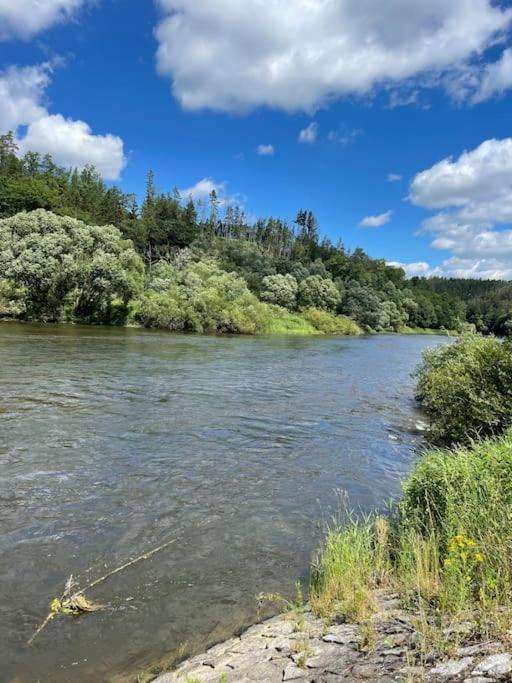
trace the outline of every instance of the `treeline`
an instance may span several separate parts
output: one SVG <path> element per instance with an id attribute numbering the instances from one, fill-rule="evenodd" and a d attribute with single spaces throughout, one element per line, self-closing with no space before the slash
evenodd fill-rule
<path id="1" fill-rule="evenodd" d="M 507 332 L 512 317 L 508 284 L 465 280 L 419 279 L 407 280 L 403 271 L 371 258 L 361 248 L 352 251 L 321 237 L 317 220 L 311 211 L 299 210 L 293 223 L 272 217 L 250 221 L 239 206 L 225 205 L 213 191 L 206 201 L 194 201 L 175 190 L 167 194 L 158 191 L 152 171 L 148 173 L 145 196 L 139 207 L 135 196 L 106 185 L 93 166 L 79 170 L 59 168 L 49 156 L 29 152 L 21 157 L 13 135 L 9 133 L 0 137 L 0 220 L 39 209 L 82 221 L 89 226 L 116 226 L 123 240 L 130 240 L 144 265 L 143 292 L 132 292 L 133 305 L 126 307 L 127 315 L 138 316 L 147 323 L 177 329 L 210 330 L 233 330 L 231 324 L 198 321 L 194 311 L 205 307 L 205 302 L 192 304 L 194 290 L 189 283 L 199 276 L 211 287 L 219 273 L 235 275 L 258 304 L 273 307 L 274 315 L 292 315 L 313 309 L 334 316 L 346 316 L 368 331 L 398 331 L 404 327 L 460 330 L 468 321 L 482 331 Z M 188 315 L 169 317 L 170 301 L 174 301 L 173 310 L 189 311 Z M 254 331 L 265 325 L 243 325 L 241 331 Z M 151 315 L 146 315 L 139 308 L 151 304 Z M 168 284 L 166 292 L 161 288 L 164 280 Z M 256 307 L 260 319 L 264 309 Z M 106 321 L 106 307 L 100 317 Z M 205 270 L 215 275 L 206 277 Z"/>

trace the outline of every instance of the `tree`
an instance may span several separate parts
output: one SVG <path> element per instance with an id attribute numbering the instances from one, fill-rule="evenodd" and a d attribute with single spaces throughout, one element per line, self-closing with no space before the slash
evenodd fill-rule
<path id="1" fill-rule="evenodd" d="M 143 281 L 143 265 L 129 242 L 123 240 L 120 232 L 113 226 L 104 227 L 90 226 L 72 218 L 58 216 L 42 209 L 29 213 L 22 213 L 0 221 L 0 280 L 4 279 L 16 289 L 21 289 L 24 293 L 27 317 L 46 320 L 56 320 L 67 316 L 104 322 L 113 321 L 116 307 L 118 313 L 140 289 Z"/>
<path id="2" fill-rule="evenodd" d="M 298 299 L 301 308 L 308 308 L 312 307 L 331 311 L 335 311 L 340 301 L 340 294 L 336 286 L 331 280 L 323 278 L 317 275 L 311 275 L 304 280 L 299 284 Z"/>
<path id="3" fill-rule="evenodd" d="M 298 285 L 296 280 L 292 275 L 288 274 L 284 275 L 280 274 L 265 276 L 262 281 L 261 298 L 264 301 L 281 306 L 290 310 L 295 309 L 297 304 Z"/>

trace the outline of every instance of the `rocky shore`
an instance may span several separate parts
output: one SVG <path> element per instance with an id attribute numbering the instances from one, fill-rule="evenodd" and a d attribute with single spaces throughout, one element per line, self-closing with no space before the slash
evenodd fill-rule
<path id="1" fill-rule="evenodd" d="M 422 655 L 412 615 L 402 610 L 397 596 L 383 592 L 376 595 L 379 608 L 371 622 L 362 626 L 346 623 L 326 624 L 306 608 L 304 613 L 280 615 L 253 626 L 240 636 L 229 639 L 182 663 L 175 671 L 160 674 L 152 683 L 234 683 L 295 681 L 306 683 L 330 683 L 337 681 L 356 683 L 401 681 L 407 683 L 426 681 L 477 683 L 489 683 L 495 681 L 512 681 L 512 657 L 510 645 L 504 641 L 477 642 L 459 634 L 459 643 L 451 657 L 442 658 L 434 653 Z"/>

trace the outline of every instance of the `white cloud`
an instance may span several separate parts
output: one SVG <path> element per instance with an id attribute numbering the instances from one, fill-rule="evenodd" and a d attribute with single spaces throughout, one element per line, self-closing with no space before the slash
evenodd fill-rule
<path id="1" fill-rule="evenodd" d="M 66 167 L 82 167 L 86 164 L 93 164 L 105 179 L 117 179 L 126 163 L 123 148 L 123 141 L 118 137 L 110 134 L 104 135 L 93 134 L 88 124 L 80 120 L 65 119 L 61 114 L 43 116 L 29 124 L 26 134 L 20 142 L 21 151 L 32 151 L 51 154 L 53 158 Z"/>
<path id="2" fill-rule="evenodd" d="M 401 174 L 393 173 L 389 173 L 387 177 L 388 182 L 392 183 L 401 181 L 403 177 Z"/>
<path id="3" fill-rule="evenodd" d="M 327 139 L 333 143 L 345 147 L 355 142 L 359 136 L 364 132 L 360 129 L 351 129 L 345 124 L 341 124 L 338 128 L 328 132 Z"/>
<path id="4" fill-rule="evenodd" d="M 217 183 L 211 178 L 205 177 L 194 185 L 187 188 L 181 189 L 179 191 L 181 196 L 187 198 L 191 197 L 195 201 L 202 201 L 207 199 L 214 190 L 219 199 L 225 194 L 225 183 Z"/>
<path id="5" fill-rule="evenodd" d="M 425 262 L 404 263 L 402 262 L 391 261 L 386 263 L 387 265 L 399 268 L 402 268 L 405 272 L 407 277 L 420 276 L 428 276 L 431 272 L 431 268 L 429 264 Z"/>
<path id="6" fill-rule="evenodd" d="M 274 146 L 270 144 L 259 144 L 256 150 L 258 155 L 263 156 L 273 156 L 275 151 Z"/>
<path id="7" fill-rule="evenodd" d="M 174 94 L 185 109 L 209 108 L 227 111 L 242 111 L 265 106 L 291 111 L 312 111 L 335 98 L 350 95 L 366 95 L 379 85 L 391 90 L 407 85 L 410 93 L 411 80 L 417 79 L 437 86 L 441 78 L 481 55 L 504 36 L 512 21 L 512 9 L 506 9 L 491 0 L 334 0 L 217 0 L 159 0 L 163 16 L 155 30 L 158 43 L 157 64 L 159 72 L 172 80 Z"/>
<path id="8" fill-rule="evenodd" d="M 51 114 L 45 105 L 45 91 L 51 80 L 52 68 L 49 63 L 36 66 L 24 67 L 12 66 L 0 74 L 0 131 L 13 130 L 17 136 L 18 144 L 22 153 L 30 150 L 42 153 L 50 153 L 56 162 L 63 165 L 81 168 L 88 164 L 94 164 L 105 179 L 114 180 L 118 178 L 126 163 L 122 139 L 110 134 L 102 135 L 94 134 L 86 122 L 63 117 L 61 114 Z M 27 126 L 24 134 L 20 133 L 20 126 Z"/>
<path id="9" fill-rule="evenodd" d="M 27 39 L 40 32 L 58 23 L 69 21 L 86 0 L 0 0 L 0 40 L 5 40 L 11 38 L 18 38 Z"/>
<path id="10" fill-rule="evenodd" d="M 51 70 L 48 64 L 21 68 L 13 66 L 0 73 L 0 131 L 4 132 L 17 129 L 18 126 L 27 124 L 46 114 L 46 110 L 41 103 L 46 88 L 50 81 Z"/>
<path id="11" fill-rule="evenodd" d="M 362 219 L 359 225 L 362 227 L 366 227 L 375 228 L 380 227 L 390 222 L 393 212 L 392 210 L 387 211 L 387 212 L 377 215 L 368 216 Z"/>
<path id="12" fill-rule="evenodd" d="M 501 94 L 508 89 L 512 87 L 512 49 L 509 48 L 504 51 L 498 61 L 492 64 L 486 66 L 481 77 L 481 81 L 477 91 L 473 98 L 473 102 L 480 102 L 488 99 L 496 94 Z"/>
<path id="13" fill-rule="evenodd" d="M 447 158 L 439 162 L 429 169 L 418 174 L 413 180 L 410 191 L 410 199 L 414 204 L 428 208 L 442 208 L 473 205 L 491 200 L 508 192 L 512 187 L 512 138 L 499 140 L 491 139 L 484 142 L 474 150 L 462 153 L 458 159 Z"/>
<path id="14" fill-rule="evenodd" d="M 193 185 L 187 188 L 179 189 L 180 196 L 186 199 L 191 198 L 196 202 L 207 203 L 212 191 L 215 191 L 218 201 L 219 208 L 226 208 L 230 205 L 234 205 L 243 206 L 246 200 L 245 197 L 239 194 L 229 194 L 226 182 L 217 182 L 210 177 L 205 177 Z"/>
<path id="15" fill-rule="evenodd" d="M 439 211 L 423 222 L 421 233 L 433 235 L 431 247 L 450 252 L 451 256 L 432 272 L 444 274 L 499 278 L 508 277 L 512 270 L 512 230 L 509 226 L 512 222 L 512 137 L 500 140 L 487 140 L 473 150 L 464 152 L 456 159 L 445 159 L 417 175 L 411 183 L 409 198 L 414 204 Z"/>
<path id="16" fill-rule="evenodd" d="M 318 124 L 313 120 L 309 125 L 300 131 L 298 139 L 299 143 L 307 143 L 312 144 L 316 141 L 318 133 Z"/>
<path id="17" fill-rule="evenodd" d="M 462 259 L 455 256 L 445 260 L 439 265 L 434 267 L 425 262 L 408 263 L 398 262 L 387 262 L 387 265 L 402 268 L 406 272 L 406 277 L 410 278 L 415 276 L 422 277 L 434 277 L 472 278 L 479 279 L 502 280 L 512 280 L 512 263 L 506 263 L 498 259 Z"/>
<path id="18" fill-rule="evenodd" d="M 430 274 L 444 277 L 467 278 L 471 278 L 497 280 L 512 280 L 512 262 L 508 262 L 498 259 L 462 259 L 454 257 L 444 261 L 441 265 L 432 270 Z"/>

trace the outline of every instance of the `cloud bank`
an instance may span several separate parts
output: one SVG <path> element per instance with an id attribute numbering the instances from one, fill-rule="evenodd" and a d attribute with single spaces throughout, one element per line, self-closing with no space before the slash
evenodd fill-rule
<path id="1" fill-rule="evenodd" d="M 473 150 L 463 152 L 458 158 L 443 159 L 428 169 L 417 174 L 410 186 L 409 199 L 414 205 L 438 211 L 423 222 L 420 233 L 432 235 L 431 246 L 436 249 L 449 251 L 452 255 L 431 273 L 461 277 L 476 277 L 496 279 L 512 279 L 512 163 L 512 138 L 486 140 Z"/>
<path id="2" fill-rule="evenodd" d="M 377 87 L 393 90 L 418 79 L 421 85 L 437 86 L 450 76 L 457 82 L 466 67 L 472 69 L 489 47 L 498 45 L 512 25 L 512 8 L 486 0 L 317 0 L 203 0 L 158 0 L 163 15 L 154 32 L 158 41 L 157 68 L 161 74 L 170 78 L 174 95 L 186 110 L 207 108 L 225 111 L 245 111 L 264 106 L 290 111 L 313 111 L 335 98 L 350 95 L 367 95 Z M 503 78 L 490 71 L 482 92 L 492 92 Z M 452 81 L 451 89 L 461 91 Z M 507 64 L 501 68 L 509 73 Z"/>
<path id="3" fill-rule="evenodd" d="M 40 32 L 56 24 L 69 21 L 88 0 L 0 0 L 0 40 L 6 40 L 14 38 L 28 39 Z"/>

